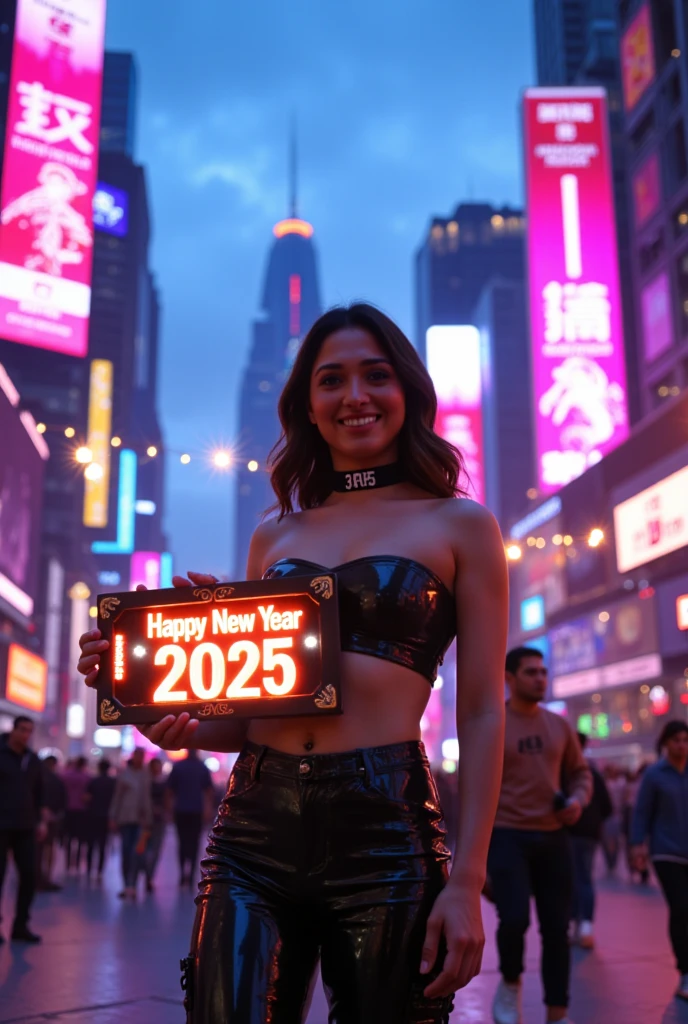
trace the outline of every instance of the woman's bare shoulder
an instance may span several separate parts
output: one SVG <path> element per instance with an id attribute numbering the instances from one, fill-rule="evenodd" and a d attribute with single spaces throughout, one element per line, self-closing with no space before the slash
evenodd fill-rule
<path id="1" fill-rule="evenodd" d="M 442 501 L 442 513 L 450 529 L 455 544 L 462 550 L 469 550 L 477 544 L 481 549 L 485 546 L 504 546 L 500 527 L 493 513 L 483 505 L 469 498 L 450 498 Z"/>

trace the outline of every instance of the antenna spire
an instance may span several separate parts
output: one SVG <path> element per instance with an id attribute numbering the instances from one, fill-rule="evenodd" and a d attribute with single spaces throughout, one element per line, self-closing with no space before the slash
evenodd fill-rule
<path id="1" fill-rule="evenodd" d="M 290 166 L 290 217 L 294 218 L 298 218 L 298 165 L 297 142 L 297 127 L 295 115 L 292 115 L 291 121 L 290 134 L 289 160 Z"/>

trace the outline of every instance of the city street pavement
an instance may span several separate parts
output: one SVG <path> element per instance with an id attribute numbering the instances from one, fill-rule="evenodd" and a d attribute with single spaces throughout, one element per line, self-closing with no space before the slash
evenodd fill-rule
<path id="1" fill-rule="evenodd" d="M 102 889 L 74 875 L 66 878 L 63 893 L 39 895 L 31 924 L 45 937 L 42 946 L 29 948 L 7 943 L 0 948 L 0 1024 L 37 1024 L 48 1021 L 73 1024 L 184 1024 L 177 962 L 186 953 L 194 907 L 191 893 L 176 888 L 175 837 L 168 833 L 155 895 L 141 898 L 136 906 L 118 901 L 119 878 L 116 853 L 111 857 Z M 688 1024 L 688 1004 L 679 1004 L 671 997 L 676 980 L 666 936 L 665 909 L 657 890 L 629 887 L 625 882 L 604 883 L 600 886 L 597 950 L 589 954 L 575 953 L 572 1018 L 577 1024 Z M 451 1024 L 474 1024 L 491 1021 L 490 1003 L 497 980 L 493 909 L 486 905 L 487 949 L 483 974 L 458 996 Z M 539 1024 L 544 1020 L 537 969 L 539 945 L 534 929 L 528 943 L 528 971 L 525 981 L 524 1024 Z M 327 1012 L 323 992 L 318 988 L 307 1024 L 327 1024 Z M 3 903 L 3 934 L 9 932 L 14 884 L 10 877 Z"/>

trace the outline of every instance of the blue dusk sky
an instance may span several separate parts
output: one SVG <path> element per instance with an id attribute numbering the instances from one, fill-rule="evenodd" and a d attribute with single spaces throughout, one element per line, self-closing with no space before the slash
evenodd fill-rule
<path id="1" fill-rule="evenodd" d="M 166 522 L 178 569 L 231 573 L 234 479 L 211 470 L 201 457 L 185 468 L 178 463 L 181 451 L 201 454 L 236 437 L 239 389 L 274 223 L 288 212 L 287 143 L 290 113 L 298 113 L 301 214 L 314 224 L 324 305 L 364 298 L 377 303 L 413 337 L 413 255 L 433 214 L 447 215 L 460 200 L 521 203 L 523 193 L 518 105 L 522 88 L 535 82 L 531 0 L 313 0 L 199 0 L 193 5 L 175 0 L 109 0 L 107 48 L 134 52 L 140 76 L 136 158 L 147 167 L 153 223 L 152 263 L 163 305 L 159 407 L 168 449 Z"/>

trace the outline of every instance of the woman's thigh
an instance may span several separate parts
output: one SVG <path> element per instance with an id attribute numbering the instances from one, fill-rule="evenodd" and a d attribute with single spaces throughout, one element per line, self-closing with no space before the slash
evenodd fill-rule
<path id="1" fill-rule="evenodd" d="M 186 975 L 187 1024 L 299 1024 L 306 1018 L 318 956 L 318 950 L 313 923 L 304 909 L 278 903 L 268 890 L 238 877 L 231 881 L 211 883 L 197 899 L 197 911 Z"/>

